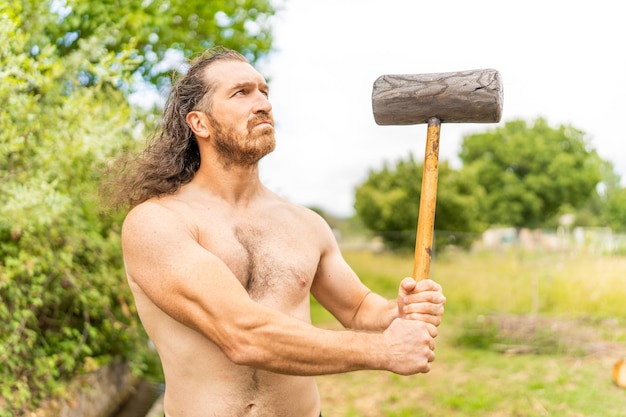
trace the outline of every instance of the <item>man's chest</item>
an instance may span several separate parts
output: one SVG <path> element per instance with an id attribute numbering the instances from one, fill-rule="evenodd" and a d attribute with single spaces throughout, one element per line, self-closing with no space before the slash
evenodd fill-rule
<path id="1" fill-rule="evenodd" d="M 300 303 L 304 297 L 308 298 L 310 290 L 320 259 L 320 250 L 316 247 L 314 239 L 308 239 L 305 229 L 270 221 L 259 221 L 254 224 L 242 222 L 233 224 L 225 223 L 208 226 L 201 229 L 200 244 L 216 255 L 228 266 L 248 292 L 252 298 L 258 301 L 275 301 L 281 304 Z"/>

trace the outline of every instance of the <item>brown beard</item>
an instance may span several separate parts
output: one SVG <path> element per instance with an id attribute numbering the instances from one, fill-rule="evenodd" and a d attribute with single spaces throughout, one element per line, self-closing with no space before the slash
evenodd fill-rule
<path id="1" fill-rule="evenodd" d="M 248 134 L 244 136 L 236 132 L 234 129 L 226 127 L 215 119 L 210 115 L 207 116 L 214 130 L 213 144 L 218 152 L 222 157 L 226 166 L 232 164 L 244 166 L 254 165 L 263 157 L 272 152 L 275 148 L 275 143 L 274 130 L 272 126 L 267 126 L 257 129 L 253 129 L 259 123 L 263 121 L 271 121 L 271 116 L 264 114 L 256 117 L 248 122 Z"/>

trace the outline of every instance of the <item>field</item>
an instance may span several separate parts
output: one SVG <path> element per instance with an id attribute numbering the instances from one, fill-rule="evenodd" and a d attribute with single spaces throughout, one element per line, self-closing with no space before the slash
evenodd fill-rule
<path id="1" fill-rule="evenodd" d="M 324 415 L 328 417 L 424 417 L 429 416 L 480 417 L 621 417 L 626 416 L 626 389 L 617 387 L 610 376 L 616 360 L 626 357 L 626 258 L 579 254 L 528 253 L 513 251 L 502 253 L 458 253 L 442 255 L 433 261 L 432 277 L 443 285 L 447 300 L 446 311 L 437 342 L 436 358 L 431 373 L 403 378 L 390 373 L 365 371 L 319 377 Z M 395 297 L 397 282 L 412 271 L 412 258 L 364 252 L 346 252 L 346 259 L 372 289 L 390 297 Z M 318 326 L 336 327 L 332 317 L 314 303 L 313 316 Z"/>

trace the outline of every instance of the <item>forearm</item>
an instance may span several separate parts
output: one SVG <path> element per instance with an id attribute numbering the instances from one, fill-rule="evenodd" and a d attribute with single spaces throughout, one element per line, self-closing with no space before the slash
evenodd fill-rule
<path id="1" fill-rule="evenodd" d="M 285 374 L 304 375 L 319 375 L 339 373 L 366 369 L 370 370 L 389 369 L 389 353 L 382 333 L 370 333 L 345 330 L 331 330 L 318 328 L 300 320 L 278 313 L 268 312 L 268 318 L 259 315 L 238 319 L 235 327 L 228 330 L 226 336 L 219 341 L 219 345 L 229 358 L 237 364 Z"/>
<path id="2" fill-rule="evenodd" d="M 280 317 L 280 312 L 269 313 L 266 320 L 259 326 L 259 318 L 252 316 L 246 320 L 253 328 L 243 328 L 231 334 L 229 341 L 220 345 L 229 358 L 235 363 L 279 373 L 308 376 L 329 374 L 360 370 L 385 370 L 404 375 L 429 372 L 434 356 L 434 339 L 437 334 L 436 327 L 419 321 L 398 319 L 394 320 L 384 332 L 364 332 L 349 330 L 330 330 L 317 328 L 307 323 L 289 316 Z"/>

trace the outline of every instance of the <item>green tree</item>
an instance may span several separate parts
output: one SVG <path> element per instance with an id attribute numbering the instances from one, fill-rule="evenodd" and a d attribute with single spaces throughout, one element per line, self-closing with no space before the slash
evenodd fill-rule
<path id="1" fill-rule="evenodd" d="M 151 71 L 167 48 L 179 46 L 188 54 L 218 41 L 240 50 L 250 49 L 248 55 L 254 58 L 268 52 L 270 38 L 249 41 L 234 21 L 224 18 L 244 6 L 254 7 L 255 2 L 233 2 L 220 12 L 221 2 L 144 1 L 69 1 L 9 0 L 0 3 L 0 210 L 0 400 L 0 417 L 26 415 L 43 397 L 59 392 L 62 383 L 90 367 L 119 356 L 127 358 L 138 371 L 144 367 L 147 339 L 137 319 L 123 270 L 119 234 L 123 213 L 103 213 L 97 191 L 102 172 L 108 160 L 143 141 L 142 125 L 148 128 L 146 115 L 129 105 L 127 99 L 138 70 Z M 165 5 L 178 10 L 196 10 L 196 19 L 219 18 L 219 27 L 232 29 L 214 39 L 207 22 L 193 42 L 184 40 L 183 30 L 165 22 L 176 18 L 164 9 Z M 148 37 L 155 55 L 141 39 Z M 246 16 L 262 16 L 258 12 L 247 12 Z M 137 28 L 149 27 L 145 33 Z"/>
<path id="2" fill-rule="evenodd" d="M 483 221 L 493 225 L 505 225 L 519 227 L 542 227 L 565 206 L 577 209 L 589 201 L 601 179 L 600 172 L 602 161 L 587 141 L 583 132 L 570 126 L 549 127 L 545 119 L 539 118 L 531 123 L 519 120 L 507 122 L 504 126 L 490 131 L 465 137 L 460 154 L 464 170 L 472 173 L 485 192 L 481 210 L 484 214 Z"/>
<path id="3" fill-rule="evenodd" d="M 604 213 L 604 217 L 606 224 L 614 230 L 622 232 L 626 232 L 626 188 L 620 188 L 618 189 L 612 190 L 607 193 L 605 210 Z"/>
<path id="4" fill-rule="evenodd" d="M 364 183 L 357 187 L 355 195 L 355 211 L 367 228 L 380 235 L 388 247 L 395 250 L 405 250 L 414 248 L 419 208 L 423 164 L 415 161 L 412 154 L 407 160 L 399 160 L 393 168 L 386 164 L 380 171 L 371 171 Z M 435 224 L 435 249 L 440 249 L 451 244 L 467 247 L 478 232 L 484 231 L 484 225 L 478 221 L 480 205 L 481 191 L 469 175 L 463 175 L 451 168 L 447 162 L 443 161 L 439 165 L 439 180 Z"/>
<path id="5" fill-rule="evenodd" d="M 272 39 L 270 19 L 275 13 L 275 8 L 269 0 L 214 0 L 210 2 L 203 0 L 102 0 L 95 1 L 75 0 L 22 0 L 14 4 L 21 4 L 24 29 L 30 34 L 28 43 L 31 50 L 36 51 L 48 45 L 55 45 L 57 55 L 65 56 L 80 48 L 83 40 L 94 38 L 99 40 L 97 48 L 113 55 L 130 47 L 135 60 L 125 63 L 125 70 L 139 75 L 145 79 L 158 85 L 169 85 L 169 67 L 162 65 L 168 51 L 180 51 L 184 56 L 188 57 L 214 45 L 221 45 L 238 50 L 254 63 L 270 51 Z M 81 74 L 83 83 L 95 82 L 100 71 L 84 67 Z"/>
<path id="6" fill-rule="evenodd" d="M 602 220 L 596 225 L 603 226 L 608 226 L 616 231 L 626 231 L 626 188 L 621 185 L 621 178 L 615 171 L 612 163 L 605 161 L 602 167 L 602 187 L 599 191 L 594 199 L 597 216 Z"/>
<path id="7" fill-rule="evenodd" d="M 610 227 L 616 231 L 622 231 L 626 230 L 626 202 L 622 196 L 625 191 L 621 184 L 621 178 L 616 172 L 613 164 L 608 161 L 602 161 L 600 165 L 600 171 L 602 180 L 590 199 L 584 206 L 577 210 L 569 210 L 570 213 L 575 213 L 576 217 L 573 226 L 592 227 Z"/>

